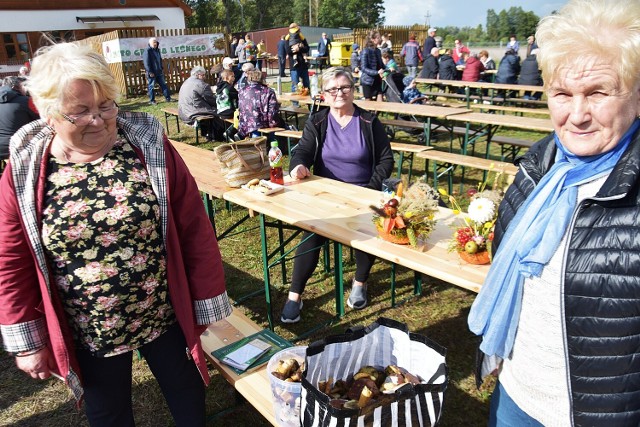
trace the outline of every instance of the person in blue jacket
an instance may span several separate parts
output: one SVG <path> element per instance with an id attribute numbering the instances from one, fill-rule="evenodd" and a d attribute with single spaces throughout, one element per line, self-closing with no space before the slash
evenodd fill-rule
<path id="1" fill-rule="evenodd" d="M 160 87 L 167 102 L 175 102 L 175 100 L 171 98 L 171 94 L 164 78 L 162 59 L 160 51 L 158 47 L 160 42 L 154 37 L 149 38 L 149 46 L 143 51 L 143 62 L 148 82 L 148 91 L 151 105 L 156 105 L 154 89 L 156 81 Z"/>
<path id="2" fill-rule="evenodd" d="M 284 34 L 278 43 L 277 48 L 277 52 L 279 68 L 279 77 L 286 77 L 285 70 L 286 66 L 287 52 L 287 43 Z"/>

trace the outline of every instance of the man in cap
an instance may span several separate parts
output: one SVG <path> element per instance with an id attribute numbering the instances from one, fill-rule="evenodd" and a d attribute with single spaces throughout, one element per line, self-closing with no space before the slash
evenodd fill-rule
<path id="1" fill-rule="evenodd" d="M 417 72 L 417 68 L 419 64 L 423 59 L 420 49 L 420 47 L 416 41 L 416 37 L 414 33 L 411 33 L 409 37 L 409 41 L 403 45 L 400 55 L 405 58 L 405 64 L 407 68 L 408 76 L 415 77 Z"/>
<path id="2" fill-rule="evenodd" d="M 164 79 L 162 59 L 160 51 L 158 47 L 159 43 L 155 37 L 151 37 L 148 42 L 149 46 L 143 51 L 143 62 L 148 82 L 148 91 L 151 105 L 156 105 L 154 89 L 156 81 L 160 87 L 167 102 L 175 102 L 175 100 L 171 98 L 171 94 Z"/>
<path id="3" fill-rule="evenodd" d="M 435 36 L 437 29 L 432 27 L 433 28 L 429 28 L 428 32 L 428 36 L 425 40 L 423 48 L 423 58 L 427 58 L 427 57 L 431 52 L 433 48 L 437 46 L 435 38 Z"/>
<path id="4" fill-rule="evenodd" d="M 164 79 L 164 73 L 162 65 L 162 56 L 158 48 L 159 42 L 154 36 L 149 39 L 149 47 L 146 48 L 142 54 L 142 61 L 147 72 L 147 78 L 149 93 L 149 104 L 154 105 L 156 104 L 156 96 L 153 90 L 157 82 L 167 102 L 175 102 L 175 99 L 171 99 L 171 94 Z"/>

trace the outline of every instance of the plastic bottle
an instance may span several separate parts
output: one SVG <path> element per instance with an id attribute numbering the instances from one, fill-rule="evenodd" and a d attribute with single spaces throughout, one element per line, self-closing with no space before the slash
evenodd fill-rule
<path id="1" fill-rule="evenodd" d="M 284 185 L 283 170 L 282 166 L 283 160 L 283 152 L 279 149 L 277 141 L 271 141 L 271 148 L 268 155 L 270 164 L 270 182 L 277 184 Z"/>
<path id="2" fill-rule="evenodd" d="M 309 72 L 310 80 L 310 94 L 312 99 L 316 97 L 319 93 L 318 78 L 315 72 L 311 71 Z"/>

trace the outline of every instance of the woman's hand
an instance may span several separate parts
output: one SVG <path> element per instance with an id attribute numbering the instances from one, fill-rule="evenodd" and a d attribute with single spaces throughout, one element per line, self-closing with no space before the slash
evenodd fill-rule
<path id="1" fill-rule="evenodd" d="M 297 165 L 290 173 L 290 177 L 295 180 L 300 180 L 305 178 L 312 175 L 311 174 L 311 173 L 307 167 L 303 165 Z"/>
<path id="2" fill-rule="evenodd" d="M 51 376 L 55 363 L 48 347 L 44 347 L 39 351 L 33 354 L 26 356 L 16 356 L 16 364 L 19 369 L 25 372 L 35 379 L 45 379 Z"/>

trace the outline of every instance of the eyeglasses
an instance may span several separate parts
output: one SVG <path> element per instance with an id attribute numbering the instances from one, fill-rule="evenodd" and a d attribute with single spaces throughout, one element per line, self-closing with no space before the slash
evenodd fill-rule
<path id="1" fill-rule="evenodd" d="M 71 123 L 77 126 L 87 126 L 93 122 L 98 116 L 104 121 L 115 118 L 118 113 L 119 107 L 115 101 L 113 104 L 107 107 L 100 108 L 100 112 L 98 114 L 94 114 L 90 112 L 82 114 L 74 115 L 67 115 L 63 113 L 60 113 L 62 117 Z"/>
<path id="2" fill-rule="evenodd" d="M 339 91 L 343 94 L 348 94 L 352 91 L 353 87 L 353 86 L 349 85 L 351 86 L 344 86 L 332 88 L 328 88 L 323 91 L 333 96 L 337 95 L 338 91 Z"/>

